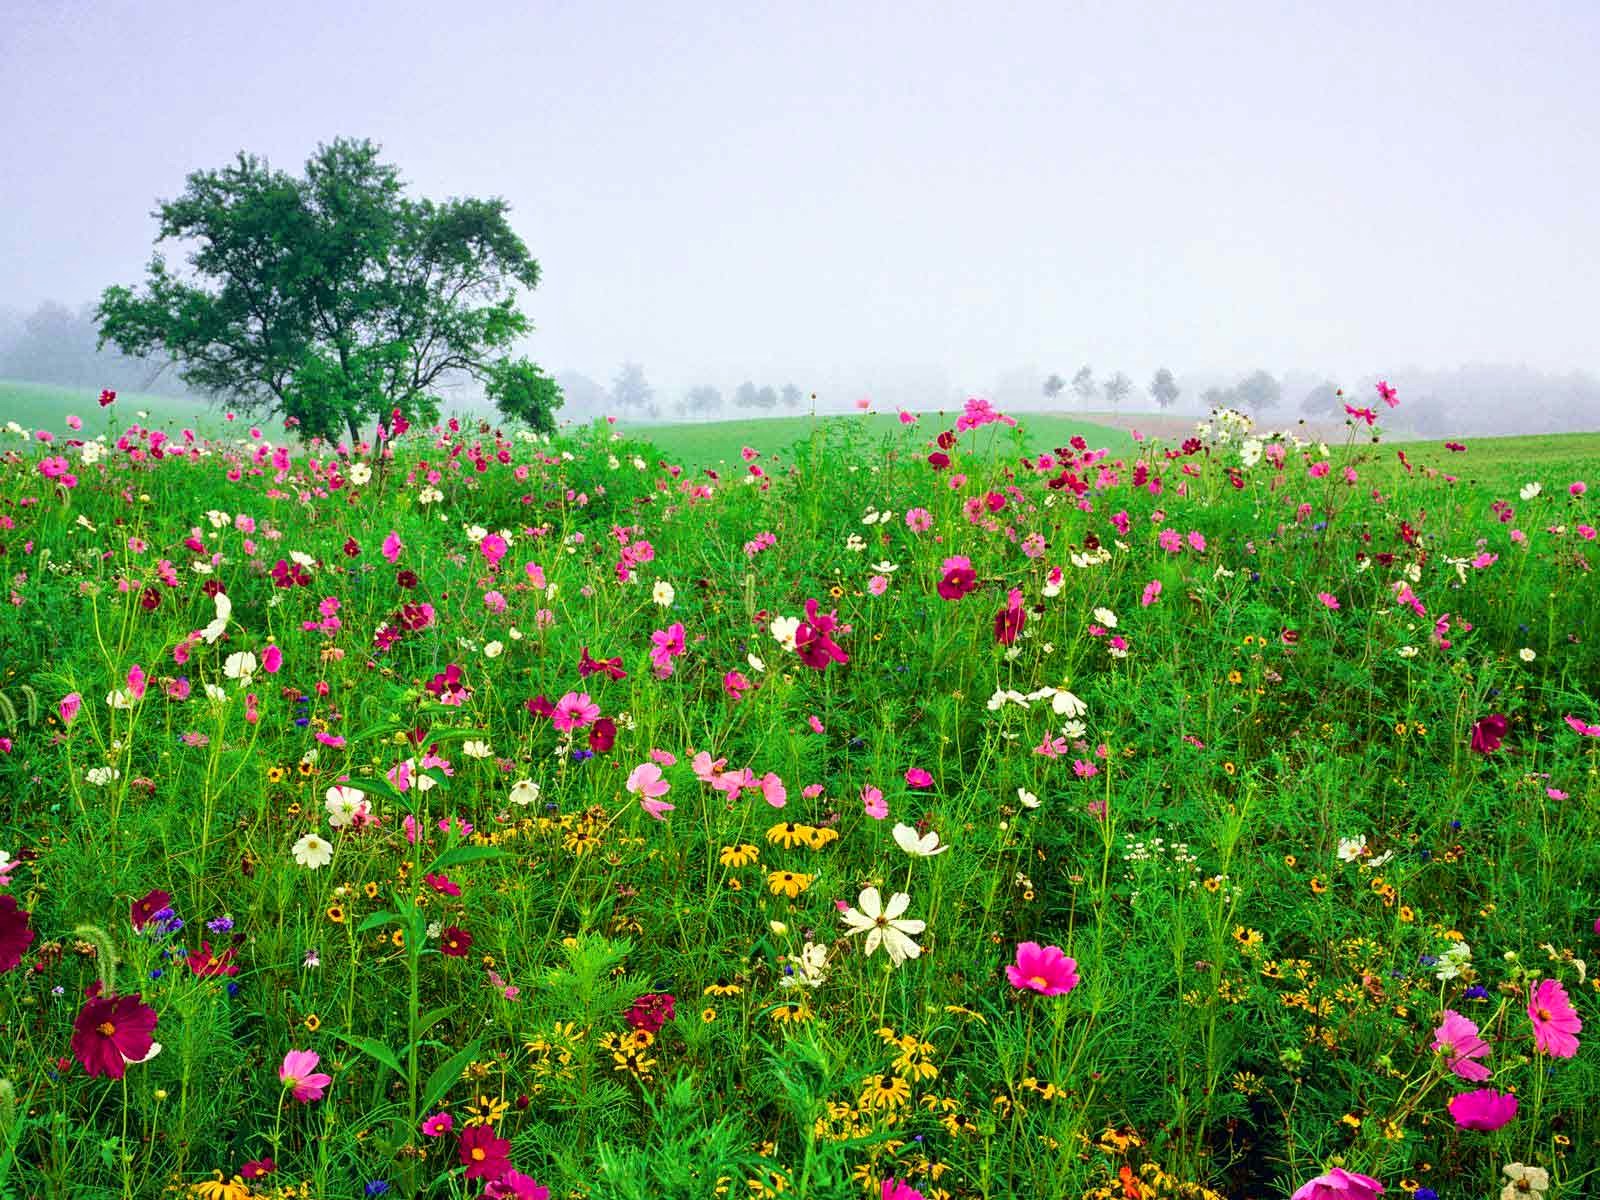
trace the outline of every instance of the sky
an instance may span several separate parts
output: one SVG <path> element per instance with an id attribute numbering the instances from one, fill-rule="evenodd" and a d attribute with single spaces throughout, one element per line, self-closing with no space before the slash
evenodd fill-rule
<path id="1" fill-rule="evenodd" d="M 1595 303 L 1600 287 L 1600 5 L 1591 0 L 1300 3 L 859 4 L 366 3 L 118 3 L 111 0 L 11 0 L 0 38 L 6 109 L 0 121 L 0 305 L 90 301 L 108 284 L 137 282 L 153 247 L 155 202 L 178 195 L 189 170 L 222 166 L 243 148 L 297 172 L 316 144 L 346 135 L 376 140 L 420 196 L 502 195 L 545 276 L 525 305 L 538 330 L 528 348 L 546 366 L 610 380 L 622 360 L 638 360 L 661 390 L 742 379 L 861 391 L 899 377 L 973 390 L 1011 370 L 1123 369 L 1142 383 L 1162 363 L 1184 373 L 1303 369 L 1341 378 L 1409 365 L 1503 362 L 1600 372 Z"/>

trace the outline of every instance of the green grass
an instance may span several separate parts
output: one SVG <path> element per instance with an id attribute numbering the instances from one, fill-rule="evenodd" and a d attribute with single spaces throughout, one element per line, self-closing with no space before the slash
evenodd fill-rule
<path id="1" fill-rule="evenodd" d="M 14 421 L 31 429 L 47 428 L 64 433 L 64 418 L 70 414 L 80 416 L 90 434 L 102 431 L 106 420 L 98 404 L 98 390 L 71 388 L 13 380 L 0 380 L 0 422 Z M 151 427 L 164 428 L 170 432 L 186 427 L 208 436 L 223 436 L 230 428 L 220 411 L 208 407 L 201 402 L 151 394 L 119 393 L 115 406 L 118 419 L 123 424 L 136 420 Z M 144 418 L 136 417 L 141 410 L 149 415 Z"/>
<path id="2" fill-rule="evenodd" d="M 624 424 L 628 434 L 649 440 L 670 459 L 689 467 L 744 470 L 741 450 L 748 447 L 788 460 L 790 447 L 807 440 L 818 425 L 843 424 L 859 429 L 870 443 L 899 435 L 903 428 L 894 414 L 869 413 L 817 417 L 793 416 L 666 424 Z M 1072 436 L 1081 435 L 1093 445 L 1121 454 L 1131 451 L 1135 443 L 1127 433 L 1068 416 L 1023 413 L 1017 416 L 1027 452 L 1038 454 L 1066 445 Z M 992 425 L 972 435 L 980 446 L 1009 449 L 1012 441 L 1006 428 Z M 944 427 L 939 413 L 922 414 L 914 430 L 929 441 Z"/>

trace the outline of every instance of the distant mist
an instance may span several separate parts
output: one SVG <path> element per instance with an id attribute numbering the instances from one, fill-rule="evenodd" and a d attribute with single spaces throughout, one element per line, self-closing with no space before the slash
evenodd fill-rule
<path id="1" fill-rule="evenodd" d="M 697 377 L 675 363 L 658 378 L 645 363 L 621 363 L 607 379 L 555 368 L 566 401 L 558 419 L 581 422 L 612 414 L 638 422 L 679 422 L 854 411 L 862 398 L 879 411 L 930 411 L 958 409 L 968 396 L 981 395 L 1006 411 L 1149 413 L 1201 416 L 1220 402 L 1252 412 L 1261 424 L 1290 426 L 1299 420 L 1342 422 L 1344 402 L 1370 407 L 1380 376 L 1400 389 L 1400 409 L 1382 412 L 1385 429 L 1427 437 L 1504 435 L 1600 430 L 1600 377 L 1581 371 L 1558 373 L 1512 364 L 1472 364 L 1441 368 L 1402 366 L 1348 380 L 1304 368 L 1196 372 L 1171 368 L 1165 388 L 1154 372 L 1140 378 L 1111 366 L 1101 369 L 1087 364 L 1027 365 L 997 371 L 988 381 L 960 382 L 939 367 L 910 365 L 871 371 L 793 368 L 767 371 L 707 370 Z M 126 357 L 111 347 L 98 349 L 93 306 L 45 302 L 28 311 L 0 306 L 0 377 L 98 392 L 101 388 L 193 398 L 198 407 L 207 399 L 185 388 L 178 370 L 164 361 Z M 444 391 L 445 410 L 487 416 L 493 413 L 469 381 Z"/>

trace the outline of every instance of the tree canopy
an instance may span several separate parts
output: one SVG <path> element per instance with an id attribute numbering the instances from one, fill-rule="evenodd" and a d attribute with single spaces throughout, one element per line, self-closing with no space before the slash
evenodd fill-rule
<path id="1" fill-rule="evenodd" d="M 191 387 L 250 411 L 280 413 L 305 434 L 334 438 L 347 430 L 353 440 L 396 408 L 412 422 L 437 419 L 440 387 L 467 378 L 477 380 L 504 411 L 541 429 L 553 428 L 552 410 L 561 403 L 559 388 L 533 364 L 510 354 L 515 342 L 532 327 L 517 306 L 517 289 L 537 286 L 540 268 L 507 221 L 508 205 L 501 199 L 452 199 L 441 203 L 408 197 L 396 167 L 381 161 L 371 141 L 340 139 L 319 148 L 296 178 L 243 151 L 227 168 L 193 172 L 180 198 L 159 204 L 157 246 L 173 241 L 187 248 L 187 271 L 176 272 L 157 249 L 142 289 L 107 287 L 97 310 L 101 340 L 138 357 L 165 352 Z"/>

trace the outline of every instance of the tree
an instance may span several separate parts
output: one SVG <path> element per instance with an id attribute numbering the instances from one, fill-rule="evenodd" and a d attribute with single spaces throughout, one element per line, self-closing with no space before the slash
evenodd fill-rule
<path id="1" fill-rule="evenodd" d="M 791 383 L 783 385 L 780 395 L 780 402 L 785 409 L 798 409 L 804 404 L 804 396 L 800 389 Z"/>
<path id="2" fill-rule="evenodd" d="M 1233 390 L 1238 402 L 1252 409 L 1258 416 L 1266 410 L 1277 406 L 1281 399 L 1281 386 L 1278 380 L 1264 370 L 1257 370 L 1238 383 Z"/>
<path id="3" fill-rule="evenodd" d="M 1059 374 L 1053 373 L 1042 384 L 1042 393 L 1049 403 L 1054 404 L 1066 386 L 1066 383 Z"/>
<path id="4" fill-rule="evenodd" d="M 159 205 L 157 246 L 170 241 L 190 247 L 185 272 L 172 269 L 158 249 L 150 262 L 143 290 L 107 287 L 97 310 L 100 339 L 141 358 L 164 350 L 189 386 L 248 411 L 280 412 L 310 434 L 332 438 L 345 429 L 358 440 L 365 425 L 397 408 L 410 420 L 437 418 L 436 388 L 465 376 L 506 389 L 514 369 L 526 385 L 538 369 L 508 353 L 530 324 L 517 307 L 517 287 L 535 288 L 540 267 L 508 223 L 504 200 L 455 199 L 440 203 L 409 198 L 396 170 L 370 141 L 341 139 L 319 147 L 297 178 L 243 152 L 224 169 L 192 172 L 180 198 Z M 558 396 L 542 387 L 539 400 L 554 403 Z"/>
<path id="5" fill-rule="evenodd" d="M 555 433 L 554 411 L 563 405 L 563 395 L 559 384 L 533 363 L 520 359 L 502 361 L 490 364 L 485 382 L 485 394 L 496 406 L 499 412 L 508 419 L 520 421 L 540 433 Z"/>
<path id="6" fill-rule="evenodd" d="M 1173 407 L 1180 393 L 1173 374 L 1168 368 L 1163 367 L 1157 370 L 1148 388 L 1150 395 L 1161 410 Z"/>
<path id="7" fill-rule="evenodd" d="M 611 399 L 606 387 L 583 373 L 574 371 L 565 371 L 555 376 L 564 398 L 564 409 L 578 416 L 589 419 L 606 414 L 610 407 Z"/>
<path id="8" fill-rule="evenodd" d="M 1090 366 L 1085 365 L 1073 376 L 1072 387 L 1080 402 L 1086 408 L 1097 393 L 1097 386 Z"/>
<path id="9" fill-rule="evenodd" d="M 757 408 L 759 392 L 756 386 L 752 381 L 746 380 L 735 390 L 733 401 L 734 405 L 739 408 Z"/>
<path id="10" fill-rule="evenodd" d="M 755 401 L 756 407 L 769 412 L 777 407 L 779 400 L 777 391 L 769 385 L 764 385 L 756 392 Z"/>
<path id="11" fill-rule="evenodd" d="M 1300 407 L 1301 413 L 1307 416 L 1328 416 L 1335 415 L 1343 417 L 1342 402 L 1338 394 L 1338 388 L 1333 382 L 1325 381 L 1309 391 L 1302 400 Z"/>
<path id="12" fill-rule="evenodd" d="M 1104 382 L 1103 389 L 1106 399 L 1113 410 L 1117 409 L 1122 401 L 1132 391 L 1132 381 L 1123 372 L 1119 371 Z"/>
<path id="13" fill-rule="evenodd" d="M 694 388 L 687 392 L 678 403 L 679 412 L 685 416 L 703 416 L 708 417 L 720 411 L 723 405 L 723 398 L 719 389 L 710 385 L 703 385 Z"/>
<path id="14" fill-rule="evenodd" d="M 654 417 L 660 413 L 654 402 L 654 392 L 646 380 L 642 366 L 631 361 L 623 364 L 612 385 L 611 394 L 612 402 L 619 411 L 633 413 L 643 416 Z"/>

